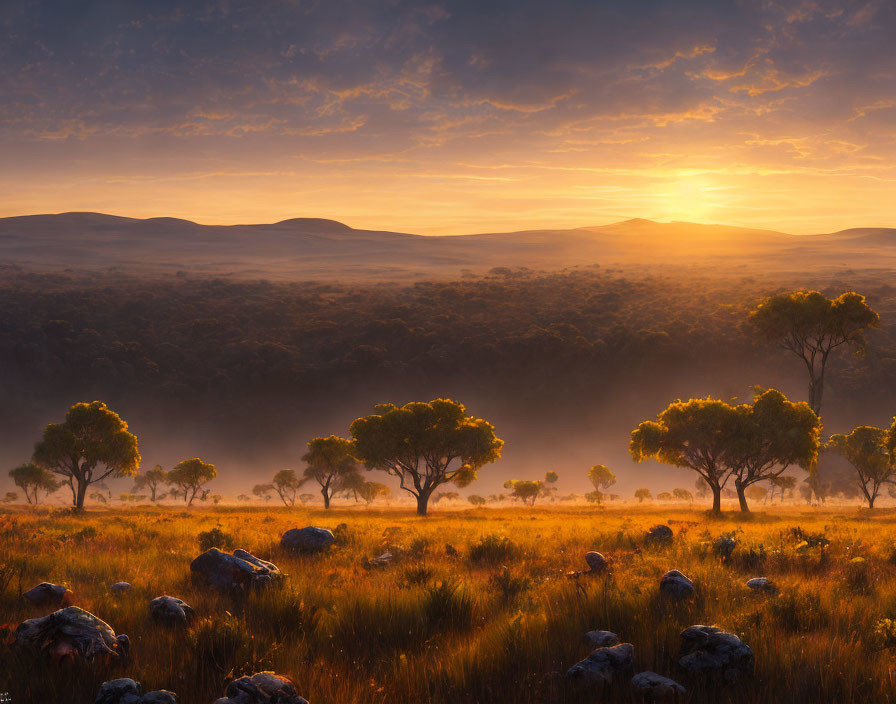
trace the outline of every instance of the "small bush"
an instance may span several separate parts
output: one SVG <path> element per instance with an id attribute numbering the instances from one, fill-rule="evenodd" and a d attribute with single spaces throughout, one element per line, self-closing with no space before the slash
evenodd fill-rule
<path id="1" fill-rule="evenodd" d="M 446 580 L 434 586 L 427 588 L 424 601 L 424 613 L 429 627 L 434 630 L 451 629 L 462 629 L 470 626 L 473 619 L 473 603 L 466 591 L 461 589 L 459 583 Z"/>
<path id="2" fill-rule="evenodd" d="M 489 585 L 491 589 L 496 592 L 503 603 L 508 603 L 530 588 L 531 584 L 531 580 L 524 575 L 514 575 L 509 569 L 505 568 L 500 572 L 495 574 L 489 579 Z"/>
<path id="3" fill-rule="evenodd" d="M 506 536 L 488 535 L 480 539 L 479 543 L 470 546 L 469 553 L 469 560 L 476 565 L 497 565 L 515 558 L 519 553 L 519 547 Z"/>
<path id="4" fill-rule="evenodd" d="M 418 586 L 428 584 L 434 576 L 434 570 L 427 568 L 423 565 L 418 567 L 410 567 L 405 569 L 403 582 L 407 586 Z"/>
<path id="5" fill-rule="evenodd" d="M 233 549 L 235 542 L 233 536 L 224 532 L 219 528 L 215 527 L 208 531 L 200 532 L 198 536 L 198 542 L 200 551 L 204 552 L 214 547 L 221 549 Z"/>

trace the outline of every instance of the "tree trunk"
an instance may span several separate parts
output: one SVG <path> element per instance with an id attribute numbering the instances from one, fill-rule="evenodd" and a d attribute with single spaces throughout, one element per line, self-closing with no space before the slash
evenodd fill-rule
<path id="1" fill-rule="evenodd" d="M 721 487 L 717 485 L 711 487 L 713 494 L 713 499 L 712 514 L 721 514 Z"/>
<path id="2" fill-rule="evenodd" d="M 824 368 L 817 376 L 813 373 L 810 374 L 809 397 L 809 404 L 813 411 L 819 416 L 821 407 L 823 393 L 824 379 Z"/>
<path id="3" fill-rule="evenodd" d="M 876 497 L 877 496 L 869 496 L 868 499 L 869 510 L 873 510 L 874 508 L 874 504 Z"/>
<path id="4" fill-rule="evenodd" d="M 78 481 L 77 492 L 75 506 L 78 511 L 83 510 L 84 502 L 88 486 L 87 481 Z"/>
<path id="5" fill-rule="evenodd" d="M 424 492 L 420 491 L 422 492 L 417 496 L 417 514 L 420 516 L 426 516 L 428 509 L 428 501 L 432 492 Z"/>
<path id="6" fill-rule="evenodd" d="M 746 486 L 742 484 L 738 481 L 735 481 L 735 486 L 740 506 L 740 510 L 744 513 L 748 513 L 750 512 L 745 495 L 745 490 Z"/>
<path id="7" fill-rule="evenodd" d="M 323 497 L 324 505 L 325 510 L 330 508 L 330 502 L 331 498 L 329 493 L 327 487 L 323 487 L 321 492 Z"/>

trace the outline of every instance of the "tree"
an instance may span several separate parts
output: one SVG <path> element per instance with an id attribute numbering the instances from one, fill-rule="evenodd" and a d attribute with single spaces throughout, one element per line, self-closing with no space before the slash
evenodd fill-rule
<path id="1" fill-rule="evenodd" d="M 309 493 L 304 493 L 298 496 L 300 502 L 304 505 L 308 503 L 314 499 L 314 495 Z"/>
<path id="2" fill-rule="evenodd" d="M 634 495 L 638 500 L 639 503 L 643 503 L 644 500 L 648 500 L 652 499 L 652 495 L 649 489 L 645 488 L 640 488 L 635 491 Z"/>
<path id="3" fill-rule="evenodd" d="M 671 493 L 669 492 L 661 492 L 657 494 L 657 500 L 662 501 L 668 501 L 672 499 L 673 497 Z"/>
<path id="4" fill-rule="evenodd" d="M 272 493 L 274 489 L 273 485 L 269 484 L 256 484 L 252 489 L 252 494 L 257 497 L 264 500 L 267 504 L 272 498 Z"/>
<path id="5" fill-rule="evenodd" d="M 680 501 L 686 501 L 692 504 L 694 498 L 690 491 L 682 488 L 674 488 L 672 494 L 674 498 Z"/>
<path id="6" fill-rule="evenodd" d="M 746 488 L 745 495 L 749 498 L 754 501 L 767 500 L 768 494 L 766 488 L 755 484 Z"/>
<path id="7" fill-rule="evenodd" d="M 103 493 L 98 491 L 94 491 L 89 495 L 89 499 L 90 498 L 98 503 L 107 504 L 108 500 L 106 495 Z"/>
<path id="8" fill-rule="evenodd" d="M 468 500 L 470 504 L 471 504 L 475 507 L 479 507 L 484 506 L 487 502 L 486 498 L 482 497 L 483 496 L 473 494 L 473 495 L 468 496 Z"/>
<path id="9" fill-rule="evenodd" d="M 134 491 L 137 492 L 147 488 L 150 492 L 150 500 L 154 503 L 157 499 L 157 489 L 164 483 L 168 483 L 167 474 L 163 468 L 158 464 L 153 468 L 142 475 L 138 475 L 135 479 Z"/>
<path id="10" fill-rule="evenodd" d="M 545 478 L 545 482 L 552 484 L 557 482 L 559 478 L 558 472 L 551 470 L 546 472 Z"/>
<path id="11" fill-rule="evenodd" d="M 896 419 L 889 431 L 871 426 L 857 426 L 849 435 L 837 434 L 830 437 L 828 448 L 844 457 L 856 472 L 859 488 L 867 501 L 869 510 L 873 510 L 875 501 L 883 485 L 894 481 L 896 474 L 896 466 L 893 449 L 896 444 L 896 428 Z"/>
<path id="12" fill-rule="evenodd" d="M 243 493 L 237 496 L 237 500 L 242 503 L 248 503 L 251 499 L 252 498 L 248 495 Z"/>
<path id="13" fill-rule="evenodd" d="M 865 331 L 878 325 L 880 316 L 867 305 L 864 296 L 854 292 L 846 292 L 833 300 L 816 291 L 797 291 L 775 295 L 764 300 L 750 313 L 749 320 L 757 331 L 768 340 L 776 342 L 802 359 L 809 373 L 809 407 L 820 416 L 826 367 L 830 353 L 844 344 L 853 345 L 860 354 L 865 350 Z"/>
<path id="14" fill-rule="evenodd" d="M 276 473 L 272 481 L 272 485 L 274 489 L 278 494 L 285 506 L 294 506 L 298 489 L 302 485 L 302 481 L 298 478 L 293 469 L 284 469 Z"/>
<path id="15" fill-rule="evenodd" d="M 596 491 L 600 495 L 595 502 L 600 503 L 603 496 L 602 492 L 611 486 L 616 483 L 616 476 L 609 468 L 604 465 L 594 465 L 589 469 L 588 476 Z"/>
<path id="16" fill-rule="evenodd" d="M 38 504 L 41 493 L 47 496 L 60 488 L 62 483 L 55 480 L 53 475 L 50 471 L 43 467 L 31 462 L 15 468 L 8 473 L 13 480 L 14 484 L 22 489 L 29 504 Z"/>
<path id="17" fill-rule="evenodd" d="M 595 489 L 594 491 L 588 492 L 584 495 L 586 500 L 590 503 L 595 503 L 601 505 L 605 495 L 599 489 Z"/>
<path id="18" fill-rule="evenodd" d="M 779 390 L 761 390 L 752 404 L 742 404 L 735 407 L 736 421 L 731 427 L 731 434 L 722 439 L 727 451 L 727 464 L 730 468 L 742 512 L 749 512 L 745 489 L 758 482 L 769 481 L 774 491 L 775 483 L 788 468 L 795 465 L 808 471 L 814 468 L 819 453 L 821 422 L 815 412 L 804 402 L 790 402 Z"/>
<path id="19" fill-rule="evenodd" d="M 733 427 L 737 421 L 737 413 L 731 405 L 721 401 L 710 399 L 692 399 L 686 402 L 678 401 L 673 403 L 658 416 L 656 421 L 648 421 L 641 423 L 631 436 L 630 451 L 632 458 L 639 463 L 647 459 L 656 459 L 665 464 L 691 469 L 703 478 L 713 492 L 713 513 L 721 513 L 721 490 L 727 480 L 726 456 Z"/>
<path id="20" fill-rule="evenodd" d="M 305 480 L 314 480 L 320 485 L 325 509 L 329 509 L 332 496 L 343 487 L 347 478 L 358 474 L 358 467 L 352 442 L 344 438 L 332 435 L 327 437 L 317 437 L 307 441 L 308 451 L 302 459 L 307 465 L 304 474 Z"/>
<path id="21" fill-rule="evenodd" d="M 191 506 L 196 496 L 203 488 L 206 483 L 214 479 L 218 475 L 214 464 L 207 463 L 198 458 L 192 458 L 179 462 L 168 474 L 168 481 L 177 487 L 183 492 L 185 501 Z"/>
<path id="22" fill-rule="evenodd" d="M 770 489 L 769 501 L 773 503 L 775 492 L 777 490 L 783 503 L 785 490 L 792 497 L 796 484 L 796 478 L 792 476 L 784 476 L 778 475 L 769 479 Z"/>
<path id="23" fill-rule="evenodd" d="M 447 492 L 440 492 L 436 493 L 432 500 L 434 504 L 439 502 L 443 500 L 448 500 L 450 501 L 459 499 L 460 497 L 459 492 L 449 491 Z"/>
<path id="24" fill-rule="evenodd" d="M 709 493 L 709 487 L 705 481 L 702 477 L 697 477 L 694 485 L 696 496 L 701 499 L 706 498 Z"/>
<path id="25" fill-rule="evenodd" d="M 110 476 L 133 476 L 137 471 L 140 461 L 137 439 L 128 429 L 127 423 L 100 401 L 88 403 L 77 403 L 70 408 L 63 423 L 47 425 L 41 440 L 36 444 L 33 457 L 34 462 L 65 478 L 73 492 L 73 504 L 77 510 L 82 510 L 88 487 Z"/>
<path id="26" fill-rule="evenodd" d="M 356 469 L 351 472 L 346 474 L 339 479 L 338 484 L 338 489 L 345 498 L 353 498 L 357 504 L 362 498 L 361 491 L 365 481 L 364 477 Z"/>
<path id="27" fill-rule="evenodd" d="M 214 494 L 210 497 L 214 505 L 217 506 L 222 502 L 223 498 L 223 496 L 219 494 Z"/>
<path id="28" fill-rule="evenodd" d="M 521 501 L 525 504 L 533 505 L 541 491 L 542 485 L 542 480 L 509 480 L 504 483 L 504 488 L 509 489 L 512 497 Z"/>
<path id="29" fill-rule="evenodd" d="M 350 428 L 358 458 L 370 469 L 382 470 L 398 478 L 400 487 L 417 498 L 417 515 L 426 515 L 430 496 L 440 486 L 450 482 L 462 488 L 475 480 L 480 468 L 499 459 L 503 443 L 494 433 L 494 427 L 486 421 L 467 415 L 464 405 L 451 400 L 437 399 L 427 403 L 409 403 L 401 407 L 390 404 L 376 406 L 373 414 L 353 421 Z"/>
<path id="30" fill-rule="evenodd" d="M 11 492 L 6 492 L 5 496 L 2 503 L 15 503 L 18 499 L 18 494 L 15 492 L 9 491 Z"/>
<path id="31" fill-rule="evenodd" d="M 391 495 L 391 489 L 386 485 L 381 483 L 370 481 L 364 481 L 359 490 L 360 497 L 369 505 L 374 502 L 378 497 L 386 498 Z"/>

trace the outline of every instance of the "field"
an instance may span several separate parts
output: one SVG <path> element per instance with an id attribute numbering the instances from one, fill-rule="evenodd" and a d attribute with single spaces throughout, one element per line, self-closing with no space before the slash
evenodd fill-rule
<path id="1" fill-rule="evenodd" d="M 582 636 L 590 629 L 607 629 L 635 645 L 636 668 L 672 676 L 687 687 L 690 702 L 896 702 L 892 647 L 896 641 L 896 603 L 896 514 L 880 510 L 870 517 L 854 508 L 805 510 L 785 507 L 745 518 L 732 512 L 717 520 L 684 508 L 481 509 L 461 512 L 438 511 L 423 520 L 404 510 L 207 509 L 183 511 L 147 507 L 73 515 L 64 511 L 12 512 L 0 516 L 0 545 L 5 587 L 0 599 L 0 622 L 12 625 L 46 612 L 25 605 L 20 592 L 44 580 L 69 586 L 79 604 L 131 638 L 130 663 L 92 667 L 53 664 L 3 644 L 0 654 L 0 691 L 10 691 L 13 702 L 90 703 L 104 680 L 130 675 L 145 688 L 176 691 L 180 704 L 210 704 L 233 677 L 269 669 L 292 678 L 312 704 L 595 701 L 594 695 L 575 690 L 562 674 L 591 651 Z M 233 543 L 277 564 L 289 576 L 281 586 L 237 601 L 191 584 L 189 563 L 200 552 L 197 535 L 217 526 Z M 756 654 L 755 676 L 730 687 L 690 681 L 674 668 L 681 629 L 694 624 L 713 624 L 740 635 Z M 303 557 L 283 553 L 278 538 L 286 529 L 309 524 L 335 529 L 338 543 L 327 554 Z M 150 622 L 146 603 L 162 593 L 181 597 L 198 613 L 189 629 L 171 630 Z M 660 575 L 675 567 L 695 581 L 697 598 L 672 604 L 657 593 Z M 609 575 L 568 577 L 567 572 L 586 569 L 583 555 L 597 549 L 612 561 Z M 648 548 L 642 542 L 647 527 L 666 522 L 676 534 L 670 546 Z M 754 594 L 743 583 L 754 575 L 771 577 L 781 589 L 777 596 Z M 725 562 L 712 551 L 712 540 L 732 532 L 739 544 Z M 392 548 L 396 562 L 380 569 L 364 562 Z M 107 586 L 122 579 L 135 587 L 122 597 L 111 597 Z M 607 701 L 631 701 L 627 680 L 607 695 Z"/>

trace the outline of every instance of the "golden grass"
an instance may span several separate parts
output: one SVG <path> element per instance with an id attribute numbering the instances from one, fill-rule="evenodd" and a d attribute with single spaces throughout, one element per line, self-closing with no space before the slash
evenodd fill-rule
<path id="1" fill-rule="evenodd" d="M 185 511 L 147 507 L 73 515 L 62 511 L 12 512 L 0 515 L 0 565 L 14 574 L 0 600 L 0 622 L 11 624 L 48 612 L 25 605 L 19 593 L 44 580 L 69 586 L 77 603 L 130 636 L 133 656 L 127 665 L 60 667 L 0 645 L 0 691 L 11 691 L 14 702 L 91 703 L 102 680 L 132 676 L 148 689 L 165 688 L 177 692 L 181 704 L 207 704 L 221 695 L 229 678 L 269 668 L 292 678 L 312 704 L 595 701 L 569 688 L 562 674 L 590 651 L 582 636 L 589 629 L 610 629 L 635 646 L 637 666 L 671 676 L 687 685 L 691 702 L 896 702 L 895 638 L 874 630 L 882 619 L 896 619 L 896 513 L 783 509 L 744 518 L 737 513 L 711 520 L 699 511 L 648 508 L 488 509 L 436 513 L 423 520 L 404 510 L 216 508 Z M 198 533 L 217 527 L 234 537 L 235 545 L 274 562 L 289 576 L 284 585 L 238 601 L 192 584 L 188 565 L 199 552 Z M 757 672 L 752 680 L 721 690 L 682 678 L 674 667 L 681 629 L 697 623 L 715 624 L 740 635 L 755 651 Z M 288 528 L 313 524 L 334 529 L 343 522 L 339 544 L 322 556 L 293 556 L 280 550 L 278 537 Z M 198 611 L 190 629 L 168 630 L 149 621 L 147 601 L 163 593 L 183 598 Z M 668 603 L 656 593 L 661 574 L 679 568 L 697 584 L 697 598 L 681 604 Z M 569 579 L 565 572 L 585 569 L 584 552 L 597 548 L 613 561 L 609 576 Z M 673 527 L 675 540 L 669 547 L 640 550 L 645 529 L 660 521 Z M 740 542 L 731 559 L 722 563 L 711 551 L 711 540 L 733 531 Z M 386 568 L 366 570 L 361 563 L 391 546 L 403 548 L 400 559 Z M 743 585 L 752 576 L 772 577 L 782 590 L 776 597 L 754 594 Z M 116 599 L 107 586 L 121 579 L 133 583 L 132 592 Z M 609 701 L 630 701 L 624 681 Z M 821 533 L 831 542 L 827 547 L 812 545 Z M 458 549 L 457 556 L 446 555 L 446 542 Z"/>

